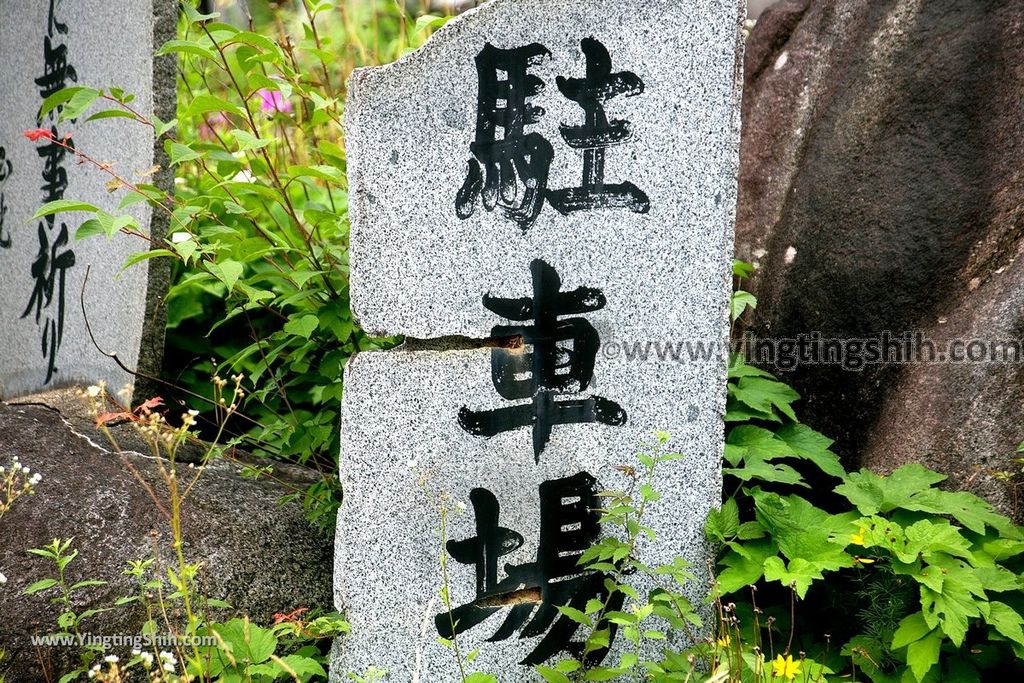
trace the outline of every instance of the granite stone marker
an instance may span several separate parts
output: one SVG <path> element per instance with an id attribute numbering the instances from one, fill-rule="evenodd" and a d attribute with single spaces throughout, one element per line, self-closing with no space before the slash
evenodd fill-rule
<path id="1" fill-rule="evenodd" d="M 58 122 L 56 112 L 40 117 L 40 105 L 49 94 L 76 85 L 103 88 L 118 87 L 137 96 L 131 105 L 146 116 L 156 113 L 164 120 L 173 119 L 175 103 L 173 62 L 153 60 L 155 46 L 175 36 L 177 4 L 171 0 L 0 0 L 0 92 L 4 93 L 0 123 L 0 346 L 0 400 L 63 385 L 104 380 L 116 391 L 133 377 L 95 347 L 117 355 L 128 367 L 153 376 L 162 360 L 163 328 L 162 299 L 167 287 L 167 260 L 149 260 L 121 272 L 125 257 L 149 247 L 141 238 L 118 234 L 110 242 L 98 237 L 76 242 L 75 231 L 88 214 L 67 212 L 32 221 L 32 216 L 43 203 L 58 199 L 80 200 L 115 212 L 122 193 L 109 193 L 104 186 L 110 177 L 76 161 L 74 154 L 47 140 L 32 142 L 22 133 L 42 127 L 61 139 L 70 134 L 69 143 L 136 183 L 161 160 L 151 128 L 122 118 L 109 118 L 82 124 L 89 114 L 112 105 L 97 104 L 74 122 Z M 165 231 L 165 219 L 140 203 L 129 209 L 150 236 L 159 237 Z M 144 179 L 168 190 L 174 182 L 167 169 Z M 84 295 L 86 318 L 81 301 L 87 268 L 90 273 Z M 96 340 L 87 334 L 86 319 Z"/>
<path id="2" fill-rule="evenodd" d="M 356 70 L 350 82 L 347 125 L 351 220 L 351 289 L 354 312 L 367 331 L 410 338 L 397 350 L 356 355 L 345 368 L 341 468 L 345 498 L 338 517 L 335 602 L 351 621 L 352 633 L 335 643 L 334 680 L 375 667 L 389 671 L 388 681 L 443 683 L 460 680 L 453 654 L 437 640 L 457 636 L 463 653 L 479 650 L 471 668 L 513 683 L 536 678 L 528 666 L 566 656 L 583 637 L 554 607 L 603 596 L 603 575 L 578 569 L 578 554 L 602 534 L 594 512 L 596 490 L 624 486 L 616 465 L 638 465 L 634 455 L 657 429 L 672 433 L 671 447 L 688 457 L 663 466 L 654 486 L 666 495 L 650 512 L 659 543 L 642 547 L 642 559 L 653 564 L 681 554 L 695 564 L 694 597 L 706 594 L 708 584 L 702 528 L 707 511 L 720 503 L 729 293 L 738 157 L 738 71 L 743 7 L 719 0 L 495 0 L 448 23 L 420 50 L 387 67 Z M 446 558 L 452 614 L 442 604 L 442 556 Z M 614 641 L 607 661 L 616 662 L 623 643 Z M 442 539 L 440 509 L 449 509 Z"/>

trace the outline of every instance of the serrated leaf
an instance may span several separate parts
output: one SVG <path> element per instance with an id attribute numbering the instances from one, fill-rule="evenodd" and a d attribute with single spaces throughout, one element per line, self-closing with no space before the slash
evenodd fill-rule
<path id="1" fill-rule="evenodd" d="M 992 601 L 989 605 L 989 614 L 985 619 L 988 624 L 992 626 L 1003 636 L 1019 644 L 1024 646 L 1024 630 L 1022 626 L 1024 619 L 1016 610 L 1002 602 Z"/>
<path id="2" fill-rule="evenodd" d="M 730 300 L 730 312 L 731 320 L 735 321 L 744 313 L 747 308 L 755 309 L 757 305 L 757 299 L 753 294 L 741 290 L 737 290 L 732 293 Z"/>
<path id="3" fill-rule="evenodd" d="M 723 473 L 744 481 L 755 481 L 775 483 L 779 483 L 809 487 L 798 472 L 789 465 L 777 463 L 771 463 L 760 460 L 752 460 L 741 467 L 735 468 L 723 468 Z"/>
<path id="4" fill-rule="evenodd" d="M 572 621 L 588 627 L 593 627 L 593 622 L 589 616 L 580 610 L 567 606 L 559 606 L 557 608 L 560 613 Z"/>
<path id="5" fill-rule="evenodd" d="M 736 277 L 745 278 L 750 276 L 754 271 L 754 266 L 751 264 L 738 259 L 734 259 L 732 269 L 733 275 Z"/>
<path id="6" fill-rule="evenodd" d="M 736 592 L 756 583 L 763 575 L 764 561 L 777 553 L 777 548 L 771 539 L 762 539 L 742 544 L 728 543 L 726 552 L 719 561 L 719 565 L 726 568 L 718 572 L 716 579 L 721 593 L 725 595 Z"/>
<path id="7" fill-rule="evenodd" d="M 766 429 L 751 425 L 739 425 L 729 430 L 726 440 L 726 459 L 734 466 L 751 457 L 762 460 L 768 460 L 775 457 L 792 455 L 793 451 L 787 443 L 777 438 L 774 433 Z"/>
<path id="8" fill-rule="evenodd" d="M 735 536 L 739 533 L 740 522 L 738 505 L 735 499 L 730 497 L 720 508 L 710 510 L 704 526 L 704 532 L 711 539 L 723 542 Z"/>
<path id="9" fill-rule="evenodd" d="M 904 647 L 912 642 L 919 640 L 932 631 L 933 629 L 927 625 L 923 613 L 918 611 L 902 619 L 894 633 L 890 648 L 894 650 Z"/>
<path id="10" fill-rule="evenodd" d="M 796 558 L 789 561 L 788 566 L 784 564 L 781 558 L 774 556 L 767 559 L 764 564 L 764 576 L 767 581 L 779 581 L 785 586 L 792 585 L 798 596 L 802 599 L 814 580 L 823 578 L 821 571 L 812 563 L 802 558 Z"/>
<path id="11" fill-rule="evenodd" d="M 761 370 L 751 365 L 747 364 L 741 354 L 735 353 L 730 355 L 728 370 L 728 379 L 737 379 L 741 377 L 761 377 L 770 379 L 774 379 L 773 375 L 767 371 Z"/>
<path id="12" fill-rule="evenodd" d="M 931 632 L 926 636 L 909 644 L 907 651 L 907 662 L 918 682 L 923 680 L 928 673 L 938 662 L 943 639 L 941 633 L 936 630 Z"/>
<path id="13" fill-rule="evenodd" d="M 835 477 L 842 478 L 847 474 L 837 455 L 829 449 L 834 441 L 807 426 L 799 423 L 791 423 L 782 426 L 775 432 L 775 436 L 789 447 L 795 455 L 812 462 L 825 473 Z"/>
<path id="14" fill-rule="evenodd" d="M 799 422 L 790 404 L 799 399 L 800 395 L 794 390 L 782 382 L 761 377 L 740 377 L 736 384 L 730 384 L 728 388 L 730 393 L 738 400 L 756 411 L 771 413 L 774 408 L 794 422 Z"/>
<path id="15" fill-rule="evenodd" d="M 847 475 L 845 482 L 835 488 L 836 492 L 845 497 L 858 508 L 862 514 L 868 516 L 880 513 L 886 513 L 914 502 L 914 497 L 935 484 L 945 480 L 945 476 L 929 470 L 917 463 L 912 463 L 899 468 L 887 476 L 883 477 L 865 469 Z"/>

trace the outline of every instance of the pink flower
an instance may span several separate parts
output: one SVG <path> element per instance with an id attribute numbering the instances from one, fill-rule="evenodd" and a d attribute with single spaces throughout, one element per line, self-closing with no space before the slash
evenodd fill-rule
<path id="1" fill-rule="evenodd" d="M 200 138 L 207 140 L 213 140 L 217 138 L 217 133 L 227 127 L 230 123 L 229 119 L 221 112 L 217 112 L 205 118 L 203 122 L 199 125 L 198 131 Z"/>
<path id="2" fill-rule="evenodd" d="M 291 114 L 293 110 L 291 103 L 278 91 L 272 91 L 268 89 L 260 89 L 258 93 L 261 99 L 261 108 L 264 113 L 271 114 L 278 112 Z"/>

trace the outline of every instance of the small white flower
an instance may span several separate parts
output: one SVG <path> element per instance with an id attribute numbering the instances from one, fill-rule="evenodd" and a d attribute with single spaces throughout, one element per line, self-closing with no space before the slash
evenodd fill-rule
<path id="1" fill-rule="evenodd" d="M 119 662 L 119 657 L 115 655 L 108 655 L 104 657 L 104 661 L 108 663 L 113 664 Z"/>
<path id="2" fill-rule="evenodd" d="M 462 501 L 458 501 L 455 507 L 460 511 L 462 511 L 466 510 L 466 505 Z"/>
<path id="3" fill-rule="evenodd" d="M 144 668 L 148 669 L 152 666 L 154 659 L 153 655 L 148 652 L 144 652 L 140 654 L 140 656 Z"/>
<path id="4" fill-rule="evenodd" d="M 163 665 L 163 670 L 169 673 L 174 673 L 175 669 L 174 665 L 172 663 L 168 662 Z"/>
<path id="5" fill-rule="evenodd" d="M 136 648 L 131 651 L 132 656 L 140 656 L 142 651 Z"/>
<path id="6" fill-rule="evenodd" d="M 22 470 L 25 475 L 26 475 L 30 474 L 30 470 L 28 467 L 24 467 Z"/>
<path id="7" fill-rule="evenodd" d="M 4 466 L 0 466 L 0 475 L 1 475 L 5 472 L 5 468 Z"/>
<path id="8" fill-rule="evenodd" d="M 101 389 L 98 385 L 92 385 L 87 388 L 86 393 L 90 398 L 94 398 L 100 395 Z"/>
<path id="9" fill-rule="evenodd" d="M 407 461 L 407 468 L 412 469 L 416 467 L 418 463 L 416 459 L 411 459 Z"/>
<path id="10" fill-rule="evenodd" d="M 87 677 L 90 679 L 94 679 L 97 675 L 97 671 L 94 669 L 90 669 L 87 673 Z"/>
<path id="11" fill-rule="evenodd" d="M 38 484 L 42 479 L 42 475 L 38 472 L 31 476 L 30 483 L 34 485 Z"/>
<path id="12" fill-rule="evenodd" d="M 1 571 L 0 573 L 0 585 L 6 584 L 7 582 L 7 578 Z"/>

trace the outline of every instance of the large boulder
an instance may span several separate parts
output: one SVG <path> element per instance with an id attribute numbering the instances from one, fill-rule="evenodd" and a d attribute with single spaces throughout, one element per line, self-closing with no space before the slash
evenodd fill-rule
<path id="1" fill-rule="evenodd" d="M 1020 164 L 1024 134 L 1024 2 L 1010 0 L 783 0 L 763 13 L 750 38 L 746 60 L 737 254 L 762 266 L 750 286 L 761 301 L 747 328 L 760 337 L 782 339 L 817 332 L 824 338 L 869 340 L 918 332 L 930 338 L 939 352 L 951 340 L 1020 340 L 1024 331 L 1024 263 L 1016 263 L 1024 230 L 1024 188 Z M 806 364 L 784 375 L 805 397 L 802 414 L 811 425 L 833 436 L 848 465 L 865 465 L 884 472 L 914 460 L 950 474 L 953 484 L 977 491 L 1010 512 L 1011 498 L 993 474 L 1007 467 L 1024 429 L 1017 415 L 1024 399 L 1020 363 L 994 362 L 876 363 L 855 371 L 840 365 Z"/>
<path id="2" fill-rule="evenodd" d="M 54 571 L 50 561 L 25 551 L 48 544 L 54 538 L 72 538 L 79 555 L 66 569 L 71 582 L 95 578 L 110 582 L 105 586 L 88 588 L 75 595 L 78 610 L 111 606 L 117 598 L 138 593 L 133 579 L 121 574 L 128 560 L 152 557 L 156 551 L 164 567 L 174 566 L 167 523 L 131 469 L 137 471 L 160 498 L 166 489 L 156 473 L 156 463 L 129 426 L 117 428 L 117 440 L 126 451 L 121 457 L 96 430 L 80 399 L 68 390 L 0 404 L 0 465 L 7 466 L 12 456 L 43 476 L 35 496 L 22 496 L 0 520 L 0 570 L 9 581 L 0 587 L 0 647 L 8 654 L 0 669 L 10 682 L 54 680 L 77 663 L 77 647 L 33 647 L 30 636 L 54 632 L 59 609 L 48 602 L 49 592 L 25 597 L 24 588 Z M 332 546 L 330 537 L 309 525 L 299 504 L 278 505 L 278 500 L 294 486 L 306 486 L 313 476 L 301 467 L 275 466 L 274 481 L 241 477 L 242 466 L 234 458 L 211 461 L 183 506 L 183 530 L 185 559 L 204 563 L 200 575 L 208 597 L 228 601 L 234 609 L 214 613 L 218 619 L 247 613 L 257 623 L 271 623 L 274 613 L 286 613 L 298 608 L 331 609 Z M 137 636 L 145 617 L 138 605 L 127 605 L 86 619 L 79 630 L 97 636 Z M 193 460 L 200 449 L 192 448 L 183 456 Z M 130 647 L 113 649 L 123 659 Z"/>

